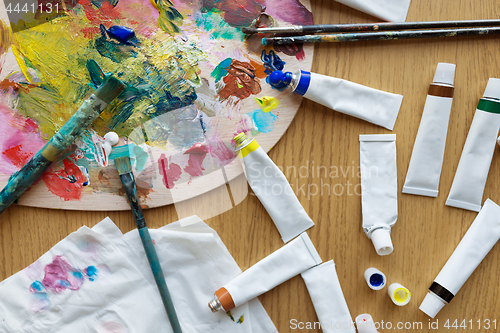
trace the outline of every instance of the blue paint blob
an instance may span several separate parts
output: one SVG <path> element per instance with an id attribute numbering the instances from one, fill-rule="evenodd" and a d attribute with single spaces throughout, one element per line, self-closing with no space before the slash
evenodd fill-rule
<path id="1" fill-rule="evenodd" d="M 269 54 L 266 53 L 266 50 L 263 50 L 261 54 L 261 59 L 264 64 L 265 68 L 266 68 L 265 73 L 269 75 L 270 74 L 275 71 L 280 71 L 284 69 L 284 65 L 286 64 L 274 51 L 274 50 L 269 51 Z"/>
<path id="2" fill-rule="evenodd" d="M 131 39 L 135 37 L 135 33 L 133 29 L 123 26 L 114 25 L 107 30 L 107 33 L 109 37 L 114 39 L 122 43 L 126 44 L 130 43 Z"/>
<path id="3" fill-rule="evenodd" d="M 33 293 L 38 293 L 44 291 L 46 289 L 40 281 L 36 281 L 32 283 L 30 287 L 30 291 Z"/>
<path id="4" fill-rule="evenodd" d="M 376 273 L 370 276 L 370 284 L 375 287 L 379 287 L 383 285 L 384 283 L 384 279 L 382 275 L 377 273 Z"/>
<path id="5" fill-rule="evenodd" d="M 276 70 L 271 73 L 268 78 L 269 80 L 269 84 L 274 88 L 281 90 L 285 89 L 291 82 L 292 78 L 292 73 L 290 72 L 283 73 L 281 70 Z"/>
<path id="6" fill-rule="evenodd" d="M 83 276 L 81 272 L 73 271 L 72 273 L 75 278 L 79 279 L 83 278 Z"/>
<path id="7" fill-rule="evenodd" d="M 258 109 L 253 111 L 248 113 L 248 114 L 252 119 L 255 127 L 258 131 L 262 133 L 266 133 L 271 132 L 274 128 L 274 122 L 279 118 L 270 112 L 263 112 L 262 110 Z"/>
<path id="8" fill-rule="evenodd" d="M 95 280 L 97 277 L 99 271 L 98 270 L 95 266 L 88 266 L 85 271 L 90 281 L 95 281 Z"/>

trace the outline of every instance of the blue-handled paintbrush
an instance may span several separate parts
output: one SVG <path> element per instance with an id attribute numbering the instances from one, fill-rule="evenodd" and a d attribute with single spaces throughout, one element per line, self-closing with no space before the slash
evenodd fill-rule
<path id="1" fill-rule="evenodd" d="M 17 200 L 26 189 L 36 181 L 57 157 L 63 151 L 79 137 L 79 136 L 102 112 L 126 87 L 124 83 L 110 75 L 105 80 L 101 86 L 90 96 L 75 113 L 38 153 L 34 155 L 23 168 L 11 176 L 7 184 L 0 193 L 0 214 L 4 212 L 13 202 Z"/>
<path id="2" fill-rule="evenodd" d="M 145 219 L 140 204 L 135 181 L 131 166 L 128 145 L 118 147 L 114 148 L 110 156 L 110 160 L 114 158 L 114 162 L 118 172 L 134 216 L 142 243 L 151 268 L 170 322 L 173 329 L 174 333 L 180 333 L 182 332 L 171 297 L 170 296 L 162 269 L 152 240 L 145 222 Z"/>

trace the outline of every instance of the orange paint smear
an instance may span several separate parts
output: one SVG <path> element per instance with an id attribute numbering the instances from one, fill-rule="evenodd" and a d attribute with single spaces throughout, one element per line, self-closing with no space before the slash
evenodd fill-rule
<path id="1" fill-rule="evenodd" d="M 84 180 L 86 180 L 79 167 L 74 164 L 71 160 L 65 159 L 63 161 L 64 165 L 64 169 L 54 170 L 57 167 L 50 167 L 42 176 L 45 183 L 50 192 L 58 196 L 65 201 L 74 200 L 80 200 L 82 193 Z"/>

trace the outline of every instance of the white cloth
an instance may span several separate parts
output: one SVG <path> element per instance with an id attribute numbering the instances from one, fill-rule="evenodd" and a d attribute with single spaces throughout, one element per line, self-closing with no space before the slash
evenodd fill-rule
<path id="1" fill-rule="evenodd" d="M 111 332 L 172 332 L 170 325 L 136 229 L 124 235 L 108 217 L 91 229 L 84 226 L 60 242 L 30 266 L 14 275 L 0 284 L 0 332 L 96 332 L 100 333 Z M 224 313 L 212 313 L 208 306 L 215 290 L 238 275 L 241 271 L 215 231 L 194 215 L 156 230 L 150 230 L 182 328 L 184 333 L 205 332 L 239 332 L 243 333 L 262 332 L 278 332 L 259 301 L 255 299 L 233 310 L 234 321 Z M 244 322 L 236 323 L 242 317 Z"/>
<path id="2" fill-rule="evenodd" d="M 336 0 L 336 1 L 361 11 L 387 21 L 400 22 L 405 22 L 411 0 Z"/>

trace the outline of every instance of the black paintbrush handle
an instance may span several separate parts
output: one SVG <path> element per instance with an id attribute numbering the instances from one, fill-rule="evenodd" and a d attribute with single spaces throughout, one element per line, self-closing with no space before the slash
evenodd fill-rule
<path id="1" fill-rule="evenodd" d="M 294 26 L 273 27 L 261 28 L 242 28 L 242 31 L 249 34 L 254 33 L 294 33 L 299 34 L 330 33 L 373 31 L 404 30 L 415 29 L 459 28 L 474 27 L 500 26 L 500 20 L 495 19 L 493 20 L 477 20 L 445 21 L 434 21 L 389 23 L 391 22 L 373 23 L 347 24 L 322 24 L 316 25 Z"/>
<path id="2" fill-rule="evenodd" d="M 396 31 L 374 32 L 338 33 L 340 34 L 320 35 L 290 36 L 288 37 L 270 37 L 262 39 L 262 45 L 280 45 L 302 43 L 333 42 L 351 42 L 360 41 L 383 40 L 408 39 L 427 38 L 450 37 L 484 35 L 493 35 L 500 34 L 500 27 L 482 27 L 480 28 L 452 29 L 422 30 Z"/>

